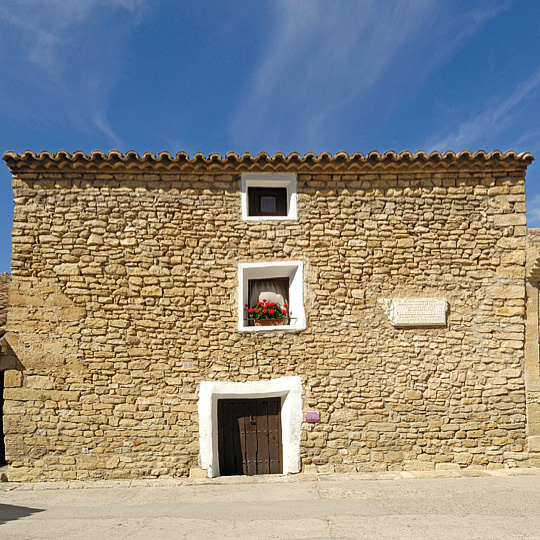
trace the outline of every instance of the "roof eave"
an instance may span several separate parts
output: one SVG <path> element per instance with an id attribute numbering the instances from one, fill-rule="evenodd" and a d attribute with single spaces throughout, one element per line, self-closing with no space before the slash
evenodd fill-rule
<path id="1" fill-rule="evenodd" d="M 488 153 L 484 151 L 471 152 L 467 150 L 457 153 L 450 151 L 444 153 L 436 152 L 428 153 L 421 151 L 415 153 L 388 151 L 381 154 L 374 151 L 365 155 L 360 153 L 348 154 L 342 151 L 333 155 L 327 152 L 319 154 L 307 153 L 303 155 L 293 151 L 287 155 L 278 152 L 272 155 L 262 152 L 254 156 L 250 153 L 238 154 L 230 151 L 224 157 L 216 153 L 208 154 L 197 153 L 190 157 L 186 152 L 179 152 L 174 156 L 167 152 L 162 152 L 157 155 L 147 151 L 141 156 L 134 151 L 129 151 L 124 154 L 116 150 L 112 150 L 107 153 L 97 150 L 87 154 L 79 150 L 71 154 L 63 150 L 53 153 L 44 151 L 37 154 L 28 150 L 20 154 L 10 151 L 4 154 L 3 158 L 12 173 L 35 171 L 55 171 L 66 172 L 87 170 L 108 172 L 121 171 L 195 171 L 199 170 L 212 171 L 252 171 L 271 172 L 293 170 L 354 170 L 358 168 L 394 169 L 403 167 L 436 168 L 488 168 L 498 166 L 525 169 L 534 160 L 534 156 L 528 152 L 518 153 L 512 150 L 507 152 L 495 151 Z"/>

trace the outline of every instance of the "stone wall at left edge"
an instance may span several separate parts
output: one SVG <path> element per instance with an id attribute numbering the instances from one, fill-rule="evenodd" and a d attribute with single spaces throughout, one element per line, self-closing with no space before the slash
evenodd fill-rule
<path id="1" fill-rule="evenodd" d="M 115 228 L 115 206 L 121 204 L 126 221 L 145 219 L 144 209 L 131 209 L 133 193 L 158 187 L 151 174 L 139 182 L 130 175 L 129 189 L 122 193 L 126 175 L 118 175 L 114 182 L 109 175 L 84 175 L 89 181 L 80 180 L 83 175 L 56 174 L 41 176 L 18 174 L 12 181 L 15 200 L 11 283 L 9 299 L 8 330 L 20 369 L 5 370 L 4 428 L 10 481 L 25 481 L 174 476 L 187 476 L 191 469 L 198 470 L 197 382 L 192 369 L 186 368 L 178 360 L 183 331 L 178 329 L 168 336 L 164 329 L 170 321 L 157 321 L 152 311 L 156 298 L 159 262 L 151 257 L 153 240 L 136 238 L 133 227 L 125 227 L 121 241 L 106 236 Z M 155 351 L 146 343 L 142 346 L 135 332 L 130 332 L 127 320 L 148 306 L 151 311 L 138 317 L 138 329 L 164 330 L 163 337 L 153 342 Z M 127 283 L 126 260 L 115 260 L 118 251 L 137 247 L 140 242 L 146 246 L 128 262 L 150 269 L 144 284 L 133 269 Z M 137 288 L 142 303 L 131 314 L 125 300 L 133 294 L 133 287 Z M 112 252 L 106 266 L 100 256 L 109 246 Z M 79 215 L 84 209 L 93 215 L 92 221 L 87 221 Z M 178 259 L 175 263 L 179 280 L 184 269 Z M 105 200 L 108 189 L 115 190 L 115 198 Z M 183 302 L 172 309 L 190 311 Z M 194 352 L 184 351 L 183 359 L 194 358 Z M 159 396 L 153 385 L 157 380 L 160 384 Z M 101 278 L 104 272 L 109 278 L 105 286 Z M 185 330 L 195 339 L 197 330 Z M 170 372 L 170 362 L 176 365 L 175 374 Z M 110 298 L 111 286 L 115 289 L 116 297 Z M 203 338 L 198 342 L 209 345 L 209 341 Z M 164 293 L 170 297 L 174 289 Z"/>

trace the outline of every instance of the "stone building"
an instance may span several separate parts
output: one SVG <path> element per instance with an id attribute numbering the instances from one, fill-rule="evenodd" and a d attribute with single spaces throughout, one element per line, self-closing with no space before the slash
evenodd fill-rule
<path id="1" fill-rule="evenodd" d="M 331 154 L 217 155 L 91 153 L 6 153 L 3 157 L 12 173 L 15 202 L 11 284 L 4 352 L 14 361 L 5 372 L 4 432 L 10 480 L 113 478 L 240 474 L 522 467 L 540 465 L 538 391 L 538 325 L 526 313 L 526 289 L 537 290 L 534 244 L 526 266 L 525 172 L 533 155 L 505 152 Z M 288 307 L 278 326 L 254 326 L 246 309 L 268 300 Z"/>

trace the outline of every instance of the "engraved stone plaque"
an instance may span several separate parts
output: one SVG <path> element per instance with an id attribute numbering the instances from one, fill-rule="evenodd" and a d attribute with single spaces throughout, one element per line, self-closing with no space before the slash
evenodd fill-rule
<path id="1" fill-rule="evenodd" d="M 382 299 L 380 302 L 392 325 L 396 327 L 401 327 L 446 326 L 447 322 L 447 317 L 448 303 L 446 299 L 436 298 L 396 298 L 392 299 Z"/>

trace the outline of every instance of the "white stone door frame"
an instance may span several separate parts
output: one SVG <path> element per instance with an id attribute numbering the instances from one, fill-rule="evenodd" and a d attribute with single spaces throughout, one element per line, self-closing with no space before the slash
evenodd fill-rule
<path id="1" fill-rule="evenodd" d="M 290 376 L 272 380 L 239 382 L 201 382 L 198 401 L 200 453 L 201 467 L 207 471 L 210 478 L 219 476 L 218 433 L 218 422 L 217 418 L 218 400 L 223 399 L 256 399 L 268 397 L 280 397 L 282 402 L 281 415 L 283 459 L 283 474 L 296 473 L 300 472 L 300 442 L 302 419 L 302 385 L 300 376 Z"/>

